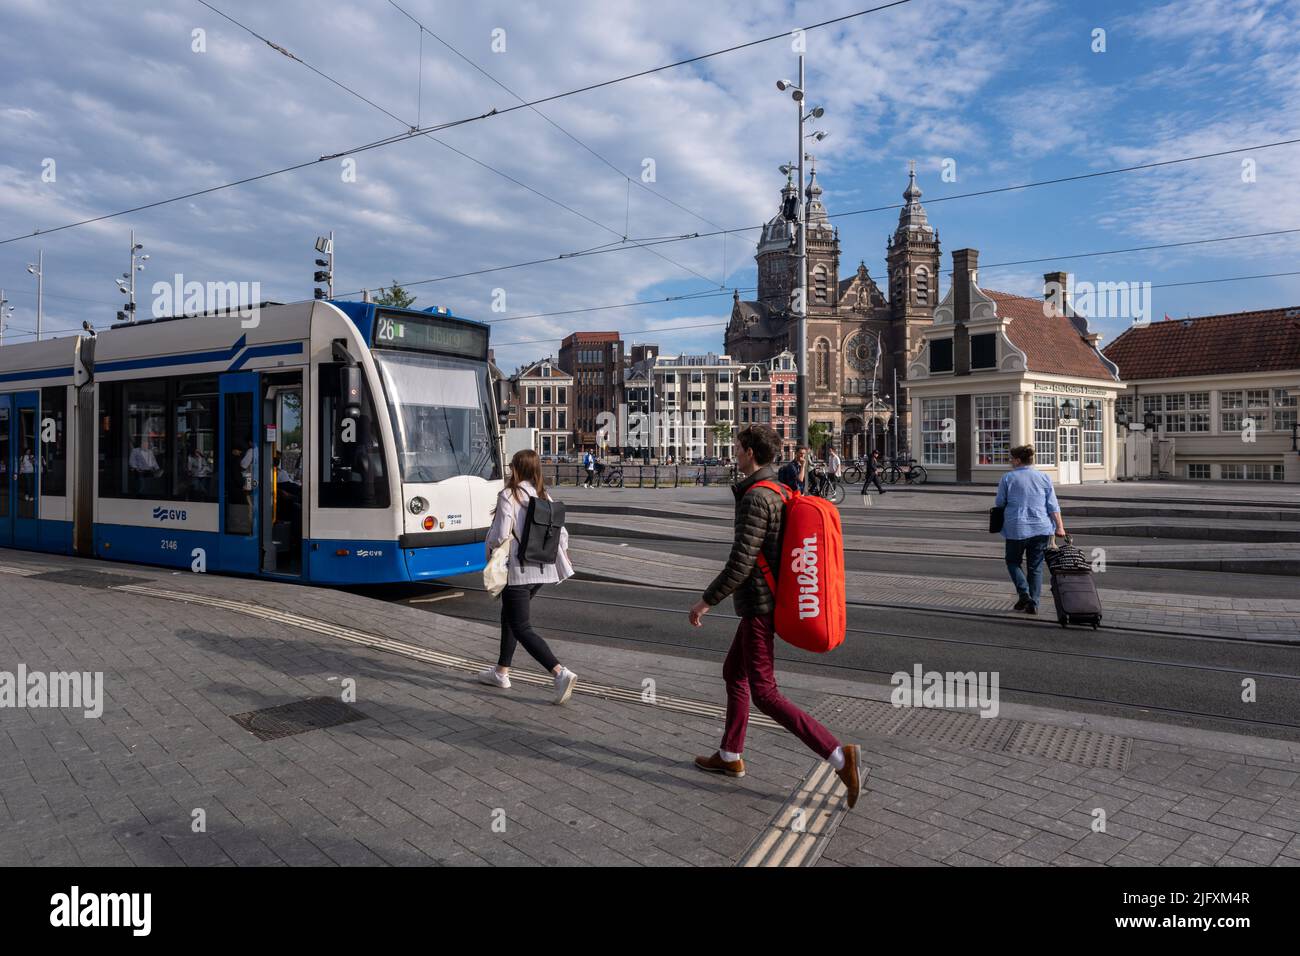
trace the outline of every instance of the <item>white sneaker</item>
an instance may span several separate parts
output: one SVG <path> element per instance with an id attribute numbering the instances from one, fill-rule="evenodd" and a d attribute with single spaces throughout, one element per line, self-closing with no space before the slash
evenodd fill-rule
<path id="1" fill-rule="evenodd" d="M 503 689 L 509 689 L 511 686 L 511 682 L 508 676 L 499 673 L 494 666 L 489 668 L 479 673 L 478 678 L 479 682 L 491 686 L 497 687 Z"/>
<path id="2" fill-rule="evenodd" d="M 566 667 L 562 667 L 561 671 L 554 677 L 555 694 L 553 702 L 557 705 L 561 705 L 567 702 L 571 696 L 577 681 L 577 675 Z"/>

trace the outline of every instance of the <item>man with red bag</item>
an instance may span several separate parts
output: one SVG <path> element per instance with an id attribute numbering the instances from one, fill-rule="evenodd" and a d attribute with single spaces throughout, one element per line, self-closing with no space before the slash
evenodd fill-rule
<path id="1" fill-rule="evenodd" d="M 781 695 L 774 676 L 774 614 L 777 602 L 760 566 L 760 554 L 769 569 L 779 569 L 784 498 L 776 489 L 759 483 L 775 483 L 776 471 L 772 464 L 782 444 L 772 428 L 755 424 L 738 432 L 736 458 L 743 479 L 732 487 L 736 502 L 734 542 L 726 565 L 688 614 L 692 626 L 701 627 L 703 614 L 731 594 L 740 622 L 722 670 L 728 698 L 725 730 L 720 749 L 712 755 L 694 759 L 699 769 L 738 778 L 745 775 L 743 749 L 751 697 L 758 710 L 773 719 L 833 766 L 848 792 L 848 807 L 854 807 L 860 790 L 860 748 L 856 745 L 843 745 L 821 724 Z"/>

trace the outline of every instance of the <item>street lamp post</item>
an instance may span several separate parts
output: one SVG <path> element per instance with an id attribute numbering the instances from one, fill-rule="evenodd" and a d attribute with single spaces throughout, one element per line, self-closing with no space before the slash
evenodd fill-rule
<path id="1" fill-rule="evenodd" d="M 776 83 L 779 91 L 789 90 L 797 109 L 797 158 L 798 192 L 796 199 L 796 248 L 797 272 L 794 299 L 794 313 L 798 323 L 797 400 L 798 444 L 808 443 L 809 407 L 807 383 L 808 352 L 807 335 L 806 226 L 804 165 L 804 123 L 809 118 L 820 118 L 825 111 L 819 106 L 805 114 L 805 59 L 802 53 L 799 57 L 799 78 L 797 86 L 786 79 Z M 819 141 L 825 137 L 825 133 L 816 133 L 816 137 Z"/>
<path id="2" fill-rule="evenodd" d="M 39 249 L 38 254 L 38 260 L 36 264 L 28 264 L 27 271 L 37 278 L 37 307 L 36 340 L 40 341 L 42 336 L 43 320 L 43 249 Z"/>

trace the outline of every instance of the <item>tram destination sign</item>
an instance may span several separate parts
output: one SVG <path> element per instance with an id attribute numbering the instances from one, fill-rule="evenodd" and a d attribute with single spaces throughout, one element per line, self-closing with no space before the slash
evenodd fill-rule
<path id="1" fill-rule="evenodd" d="M 381 310 L 376 313 L 373 341 L 375 347 L 405 349 L 451 355 L 482 361 L 486 360 L 488 353 L 489 330 L 482 326 L 444 317 L 390 312 Z"/>

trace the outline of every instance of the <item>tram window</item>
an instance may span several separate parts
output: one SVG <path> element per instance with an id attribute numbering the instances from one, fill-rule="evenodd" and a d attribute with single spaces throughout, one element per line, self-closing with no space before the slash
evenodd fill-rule
<path id="1" fill-rule="evenodd" d="M 41 492 L 43 496 L 66 496 L 67 445 L 66 426 L 67 400 L 67 386 L 55 386 L 41 389 L 41 418 L 40 437 L 41 459 L 40 476 Z"/>
<path id="2" fill-rule="evenodd" d="M 214 376 L 101 383 L 99 406 L 99 496 L 112 497 L 202 501 L 216 501 L 215 461 L 217 386 Z"/>
<path id="3" fill-rule="evenodd" d="M 214 378 L 178 380 L 173 408 L 174 433 L 177 439 L 172 449 L 171 471 L 173 496 L 178 499 L 213 502 L 217 500 L 217 471 L 216 448 L 217 424 L 217 385 Z"/>
<path id="4" fill-rule="evenodd" d="M 340 393 L 339 373 L 342 367 L 339 363 L 326 363 L 319 366 L 318 379 L 320 402 L 320 506 L 331 508 L 387 508 L 391 504 L 381 437 L 368 382 L 361 376 L 360 415 L 354 420 L 344 420 Z"/>

